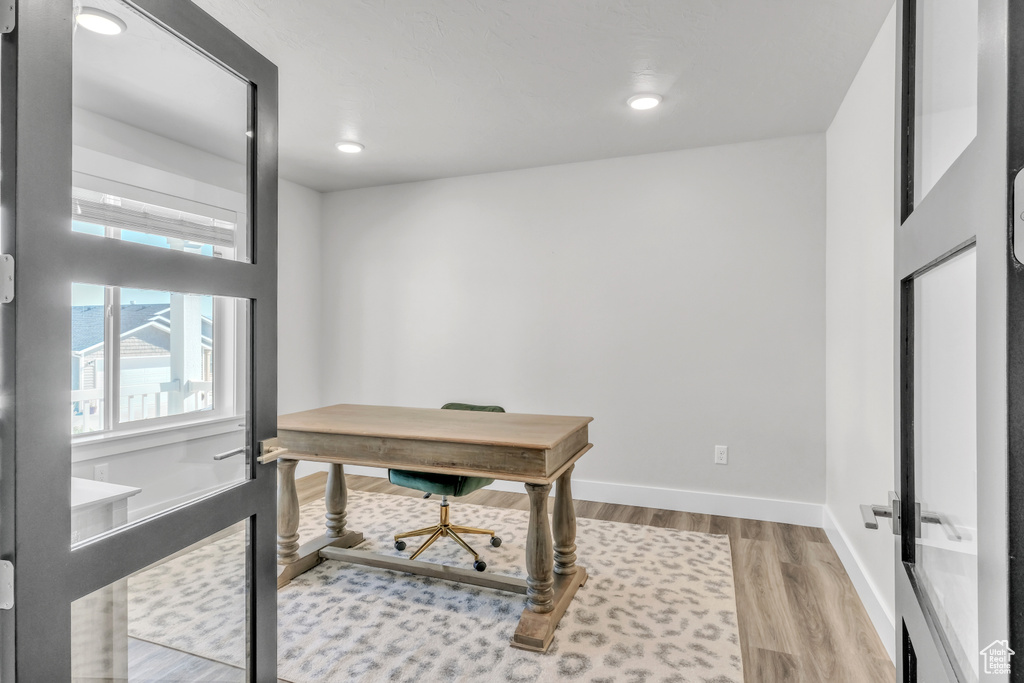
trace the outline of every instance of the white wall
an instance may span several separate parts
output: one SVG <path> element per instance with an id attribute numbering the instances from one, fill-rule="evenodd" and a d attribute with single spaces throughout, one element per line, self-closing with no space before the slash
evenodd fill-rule
<path id="1" fill-rule="evenodd" d="M 283 414 L 319 407 L 322 393 L 322 355 L 325 350 L 320 333 L 319 320 L 322 304 L 323 288 L 320 253 L 321 249 L 322 193 L 283 179 L 279 184 L 278 303 L 278 413 Z M 298 477 L 326 470 L 326 466 L 302 461 L 296 471 Z"/>
<path id="2" fill-rule="evenodd" d="M 227 189 L 236 193 L 244 193 L 246 178 L 244 166 L 233 161 L 106 117 L 91 111 L 75 107 L 73 119 L 73 141 L 76 148 L 83 148 L 109 155 L 117 159 L 185 178 L 193 181 L 193 187 L 179 190 L 180 195 L 196 190 L 198 185 L 209 185 Z M 73 161 L 75 170 L 92 171 L 83 168 L 78 158 Z M 138 185 L 145 185 L 147 178 L 138 178 Z"/>
<path id="3" fill-rule="evenodd" d="M 502 404 L 508 411 L 591 415 L 594 448 L 576 469 L 577 480 L 662 488 L 656 503 L 650 496 L 633 502 L 668 507 L 664 488 L 820 503 L 824 493 L 824 137 L 815 135 L 333 193 L 325 196 L 323 247 L 323 403 L 348 402 L 433 407 L 452 401 Z M 713 445 L 729 445 L 729 466 L 713 465 Z"/>
<path id="4" fill-rule="evenodd" d="M 894 488 L 894 313 L 895 147 L 895 15 L 893 10 L 885 22 L 826 135 L 827 163 L 826 260 L 826 506 L 825 525 L 888 648 L 894 646 L 892 625 L 894 604 L 894 538 L 883 519 L 877 531 L 867 530 L 860 519 L 859 504 L 887 503 L 887 491 Z"/>
<path id="5" fill-rule="evenodd" d="M 281 414 L 319 407 L 321 395 L 321 361 L 322 345 L 319 330 L 319 320 L 323 290 L 320 263 L 321 235 L 321 193 L 286 180 L 279 182 L 278 299 L 278 409 Z"/>

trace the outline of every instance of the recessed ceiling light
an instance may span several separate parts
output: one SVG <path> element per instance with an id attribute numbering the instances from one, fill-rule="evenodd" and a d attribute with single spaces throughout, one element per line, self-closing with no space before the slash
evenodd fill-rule
<path id="1" fill-rule="evenodd" d="M 662 96 L 655 94 L 639 94 L 631 97 L 627 100 L 627 102 L 631 108 L 638 110 L 644 110 L 653 108 L 659 105 L 662 100 Z"/>
<path id="2" fill-rule="evenodd" d="M 91 31 L 105 35 L 117 35 L 128 29 L 124 21 L 112 13 L 92 7 L 83 7 L 76 19 L 78 25 Z"/>
<path id="3" fill-rule="evenodd" d="M 361 152 L 364 148 L 364 145 L 354 141 L 340 141 L 336 146 L 339 151 L 346 153 L 352 154 Z"/>

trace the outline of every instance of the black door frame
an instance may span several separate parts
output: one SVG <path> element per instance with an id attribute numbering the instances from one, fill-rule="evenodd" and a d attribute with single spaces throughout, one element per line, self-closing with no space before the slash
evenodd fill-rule
<path id="1" fill-rule="evenodd" d="M 1024 266 L 1015 256 L 1015 240 L 1024 240 L 1024 235 L 1015 235 L 1015 217 L 1024 212 L 1024 206 L 1015 203 L 1014 180 L 1024 168 L 1024 56 L 1024 5 L 1011 1 L 1008 8 L 1007 63 L 1008 94 L 1007 107 L 1007 167 L 1006 171 L 1007 221 L 1007 354 L 1008 445 L 1007 466 L 1009 639 L 1012 648 L 1015 644 L 1021 653 L 1011 671 L 1011 681 L 1024 683 L 1024 650 L 1020 647 L 1024 640 Z"/>
<path id="2" fill-rule="evenodd" d="M 190 1 L 133 0 L 134 7 L 191 46 L 250 83 L 250 119 L 254 133 L 248 152 L 248 194 L 252 263 L 205 259 L 113 240 L 100 240 L 70 231 L 73 7 L 70 1 L 19 0 L 15 30 L 2 38 L 2 148 L 2 223 L 0 229 L 4 251 L 15 256 L 17 289 L 14 302 L 0 306 L 0 554 L 15 565 L 15 606 L 0 613 L 0 676 L 9 681 L 66 681 L 71 671 L 71 602 L 240 521 L 248 520 L 248 656 L 250 681 L 273 681 L 276 677 L 276 468 L 256 464 L 259 441 L 275 436 L 277 405 L 277 68 Z M 250 299 L 250 366 L 248 481 L 74 549 L 70 548 L 71 431 L 67 408 L 70 388 L 66 364 L 52 361 L 66 356 L 70 334 L 71 281 L 95 282 Z"/>
<path id="3" fill-rule="evenodd" d="M 963 249 L 976 245 L 978 258 L 978 514 L 979 587 L 979 648 L 992 640 L 1008 638 L 1012 647 L 1021 644 L 1024 604 L 1021 593 L 1024 511 L 1024 333 L 1024 266 L 1014 258 L 1013 235 L 1014 206 L 1012 181 L 1024 162 L 1024 95 L 1009 84 L 1024 83 L 1024 8 L 1013 0 L 981 0 L 979 4 L 977 136 L 935 187 L 945 196 L 935 197 L 935 190 L 915 207 L 915 138 L 918 0 L 898 0 L 897 143 L 898 154 L 896 218 L 897 371 L 898 427 L 896 478 L 901 488 L 901 537 L 896 543 L 897 623 L 897 670 L 913 681 L 921 667 L 937 676 L 933 661 L 921 661 L 922 652 L 915 653 L 908 629 L 931 635 L 917 643 L 932 659 L 936 650 L 942 651 L 944 636 L 915 580 L 916 516 L 914 459 L 913 279 Z M 916 596 L 925 607 L 901 620 L 901 590 Z M 1024 681 L 1024 666 L 1012 667 L 1011 681 Z M 945 677 L 953 677 L 955 665 L 942 661 Z"/>

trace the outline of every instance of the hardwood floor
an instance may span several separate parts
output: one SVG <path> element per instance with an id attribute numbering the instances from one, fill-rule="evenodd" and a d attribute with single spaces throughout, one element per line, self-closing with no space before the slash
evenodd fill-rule
<path id="1" fill-rule="evenodd" d="M 129 682 L 137 683 L 245 683 L 247 673 L 242 669 L 187 653 L 133 638 L 128 638 L 128 660 Z"/>
<path id="2" fill-rule="evenodd" d="M 741 645 L 746 683 L 895 683 L 895 669 L 834 549 L 822 529 L 726 517 L 576 500 L 576 516 L 612 521 L 727 535 L 731 541 Z M 232 681 L 242 671 L 137 640 L 130 649 L 132 680 L 149 680 L 147 674 L 169 673 L 184 674 L 189 680 Z M 480 490 L 458 501 L 528 511 L 527 494 Z M 384 479 L 346 475 L 350 489 L 419 497 L 419 492 L 393 486 Z M 326 474 L 319 473 L 297 480 L 300 505 L 323 496 Z"/>
<path id="3" fill-rule="evenodd" d="M 822 529 L 718 516 L 582 501 L 576 501 L 576 516 L 612 521 L 726 535 L 730 537 L 736 587 L 739 628 L 746 683 L 890 683 L 895 681 L 895 669 L 833 547 Z M 461 502 L 524 510 L 529 509 L 526 494 L 481 490 L 457 500 Z M 350 489 L 419 497 L 421 493 L 394 486 L 382 479 L 350 475 L 346 476 Z M 304 478 L 299 485 L 300 501 L 322 495 L 324 474 Z"/>

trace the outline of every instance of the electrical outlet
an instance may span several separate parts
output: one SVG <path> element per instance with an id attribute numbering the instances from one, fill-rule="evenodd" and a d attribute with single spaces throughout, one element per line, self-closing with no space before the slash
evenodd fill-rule
<path id="1" fill-rule="evenodd" d="M 722 465 L 728 465 L 728 447 L 723 445 L 716 445 L 714 453 L 714 463 Z"/>
<path id="2" fill-rule="evenodd" d="M 107 463 L 99 464 L 94 466 L 94 480 L 100 482 L 109 482 L 109 464 Z"/>

